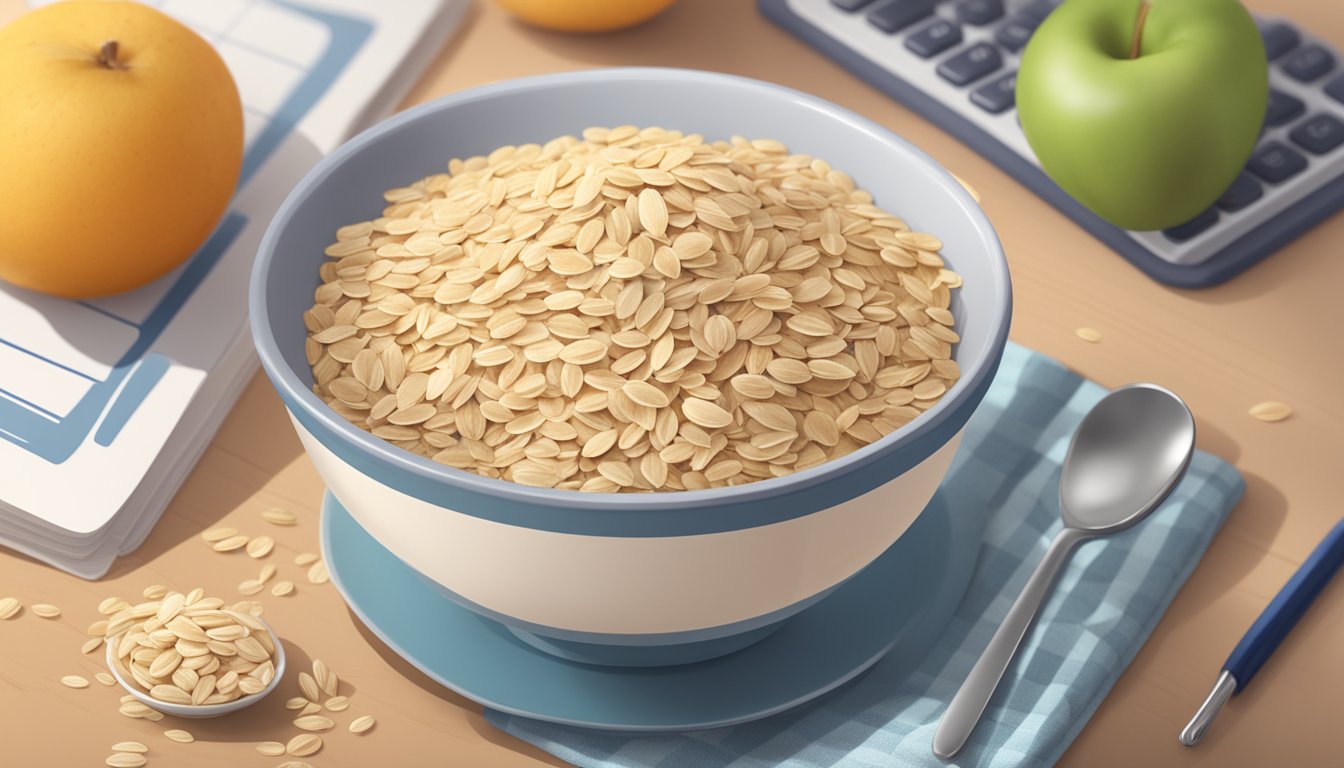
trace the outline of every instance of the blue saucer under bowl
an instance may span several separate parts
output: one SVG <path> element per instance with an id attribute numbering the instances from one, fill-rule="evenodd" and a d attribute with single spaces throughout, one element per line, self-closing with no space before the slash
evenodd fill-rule
<path id="1" fill-rule="evenodd" d="M 519 637 L 513 631 L 458 604 L 381 545 L 328 493 L 323 502 L 321 544 L 333 581 L 357 617 L 393 651 L 442 685 L 480 704 L 507 713 L 568 725 L 622 731 L 680 731 L 725 726 L 762 718 L 802 704 L 852 679 L 890 652 L 915 662 L 923 657 L 958 605 L 975 565 L 985 513 L 981 505 L 950 503 L 941 490 L 905 534 L 876 560 L 818 602 L 786 620 L 760 640 L 736 652 L 696 663 L 654 667 L 593 665 L 566 660 Z"/>

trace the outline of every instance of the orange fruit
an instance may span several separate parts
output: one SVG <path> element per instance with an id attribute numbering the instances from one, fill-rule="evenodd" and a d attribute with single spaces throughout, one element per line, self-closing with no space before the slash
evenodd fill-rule
<path id="1" fill-rule="evenodd" d="M 23 287 L 68 298 L 87 298 L 121 292 L 146 284 L 182 263 L 205 241 L 226 208 L 239 178 L 243 149 L 243 112 L 236 87 L 222 59 L 204 39 L 163 13 L 135 2 L 93 2 L 70 0 L 31 11 L 0 31 L 0 186 L 0 278 Z"/>
<path id="2" fill-rule="evenodd" d="M 661 12 L 672 4 L 675 0 L 495 0 L 498 4 L 528 23 L 553 30 L 572 32 L 601 32 L 617 30 L 644 22 Z"/>

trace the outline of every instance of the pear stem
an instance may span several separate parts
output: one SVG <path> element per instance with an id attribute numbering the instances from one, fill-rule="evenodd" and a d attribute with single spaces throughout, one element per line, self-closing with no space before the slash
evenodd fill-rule
<path id="1" fill-rule="evenodd" d="M 1150 3 L 1146 0 L 1140 5 L 1132 38 L 1129 59 L 1136 59 L 1139 57 L 1141 45 L 1143 28 L 1150 8 Z"/>
<path id="2" fill-rule="evenodd" d="M 97 58 L 97 63 L 101 66 L 107 69 L 126 69 L 126 65 L 118 60 L 119 42 L 113 39 L 105 41 L 100 48 Z"/>

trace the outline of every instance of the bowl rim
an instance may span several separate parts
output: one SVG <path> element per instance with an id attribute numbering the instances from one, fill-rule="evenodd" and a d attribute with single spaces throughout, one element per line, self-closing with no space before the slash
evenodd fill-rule
<path id="1" fill-rule="evenodd" d="M 771 499 L 797 492 L 912 444 L 941 429 L 997 369 L 997 362 L 1007 341 L 1012 312 L 1011 280 L 1003 248 L 991 221 L 963 184 L 929 155 L 886 127 L 822 98 L 777 84 L 736 75 L 680 68 L 622 67 L 524 77 L 462 90 L 401 112 L 370 126 L 319 160 L 291 190 L 271 220 L 260 243 L 249 282 L 249 322 L 262 365 L 287 406 L 296 406 L 371 464 L 387 463 L 421 481 L 457 487 L 489 497 L 553 508 L 621 512 L 682 510 Z M 897 430 L 846 455 L 788 475 L 744 484 L 695 490 L 642 493 L 597 493 L 527 486 L 454 468 L 399 448 L 346 421 L 308 389 L 287 364 L 271 329 L 272 322 L 266 300 L 266 283 L 281 234 L 310 194 L 349 158 L 406 125 L 471 102 L 577 84 L 631 82 L 650 84 L 676 81 L 743 88 L 823 114 L 850 130 L 866 134 L 915 165 L 923 166 L 952 199 L 986 247 L 991 286 L 998 310 L 982 309 L 990 326 L 987 343 L 975 358 L 961 363 L 962 376 L 932 408 Z"/>

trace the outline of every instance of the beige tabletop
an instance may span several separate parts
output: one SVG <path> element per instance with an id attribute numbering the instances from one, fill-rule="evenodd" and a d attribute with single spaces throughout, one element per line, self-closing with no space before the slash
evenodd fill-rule
<path id="1" fill-rule="evenodd" d="M 774 81 L 826 97 L 882 123 L 915 143 L 979 189 L 1011 261 L 1016 296 L 1013 338 L 1108 386 L 1151 379 L 1184 395 L 1197 415 L 1200 447 L 1237 464 L 1248 490 L 1154 633 L 1062 760 L 1061 766 L 1153 765 L 1190 766 L 1339 765 L 1344 659 L 1344 584 L 1330 585 L 1245 694 L 1230 704 L 1198 750 L 1179 747 L 1175 735 L 1205 694 L 1224 658 L 1250 623 L 1344 509 L 1344 413 L 1339 382 L 1344 378 L 1344 253 L 1344 216 L 1337 215 L 1238 279 L 1211 291 L 1180 291 L 1152 282 L 971 150 L 762 19 L 747 1 L 685 0 L 639 29 L 608 36 L 564 36 L 525 28 L 488 3 L 477 2 L 468 20 L 411 92 L 407 106 L 483 83 L 526 75 L 613 65 L 668 65 L 718 70 Z M 93 675 L 100 665 L 78 651 L 99 600 L 110 595 L 133 597 L 155 582 L 229 596 L 262 565 L 244 554 L 215 554 L 198 537 L 204 529 L 223 524 L 278 540 L 270 561 L 299 586 L 293 597 L 265 597 L 266 616 L 284 637 L 294 667 L 320 657 L 341 675 L 352 703 L 311 763 L 324 766 L 533 766 L 560 762 L 490 727 L 475 704 L 447 692 L 391 653 L 358 624 L 331 585 L 310 585 L 292 558 L 317 548 L 317 509 L 323 490 L 267 381 L 258 374 L 147 542 L 98 582 L 82 581 L 10 553 L 0 553 L 0 595 L 61 606 L 60 620 L 40 619 L 29 610 L 0 626 L 0 764 L 15 766 L 100 765 L 114 742 L 133 738 L 151 745 L 150 766 L 275 765 L 252 750 L 255 741 L 286 740 L 297 733 L 281 703 L 298 692 L 291 676 L 274 699 L 222 721 L 148 723 L 119 716 L 115 688 L 68 689 L 57 681 L 65 674 Z M 1251 7 L 1282 13 L 1344 50 L 1344 5 L 1324 0 L 1251 0 Z M 1292 404 L 1292 418 L 1272 425 L 1249 418 L 1247 408 L 1266 399 Z M 283 529 L 264 522 L 259 513 L 274 506 L 298 513 L 300 525 Z M 378 718 L 372 732 L 355 737 L 343 725 L 366 712 Z M 193 731 L 197 742 L 179 746 L 161 734 L 174 727 Z M 0 0 L 0 24 L 21 12 L 21 0 Z M 1101 343 L 1087 344 L 1074 334 L 1081 325 L 1101 330 Z"/>

